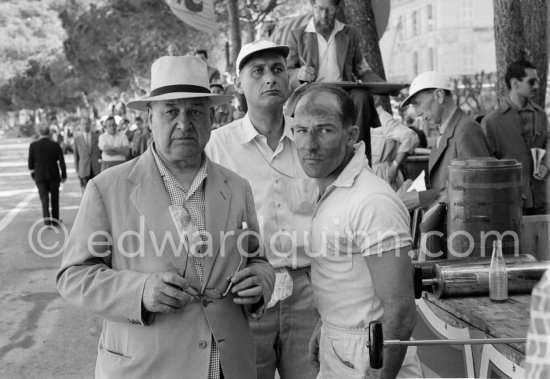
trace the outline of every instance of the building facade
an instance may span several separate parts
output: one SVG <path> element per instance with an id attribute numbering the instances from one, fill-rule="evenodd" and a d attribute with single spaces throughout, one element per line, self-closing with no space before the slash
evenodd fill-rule
<path id="1" fill-rule="evenodd" d="M 452 77 L 458 77 L 462 75 L 471 75 L 481 72 L 496 72 L 496 62 L 493 23 L 493 0 L 391 0 L 391 10 L 388 26 L 380 42 L 380 47 L 388 80 L 392 82 L 409 82 L 418 74 L 425 71 L 436 70 Z"/>

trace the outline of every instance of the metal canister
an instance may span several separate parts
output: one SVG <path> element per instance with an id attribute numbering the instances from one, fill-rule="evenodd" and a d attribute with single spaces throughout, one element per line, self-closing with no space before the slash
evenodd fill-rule
<path id="1" fill-rule="evenodd" d="M 491 259 L 490 257 L 479 257 L 475 258 L 468 258 L 457 260 L 436 260 L 417 262 L 413 263 L 413 278 L 415 298 L 420 298 L 423 291 L 433 292 L 433 282 L 425 279 L 432 279 L 436 277 L 436 273 L 434 267 L 437 263 L 441 266 L 449 265 L 468 264 L 480 264 L 488 266 L 489 268 Z M 530 263 L 538 261 L 535 257 L 529 254 L 521 254 L 517 256 L 504 256 L 506 264 L 509 265 L 516 263 Z"/>
<path id="2" fill-rule="evenodd" d="M 485 264 L 474 263 L 449 265 L 434 264 L 435 277 L 432 279 L 428 279 L 422 282 L 424 283 L 431 281 L 434 294 L 437 298 L 459 296 L 486 295 L 489 293 L 489 266 Z M 550 261 L 540 261 L 542 262 L 522 263 L 520 262 L 507 264 L 508 288 L 509 294 L 526 294 L 531 292 L 534 287 L 542 277 L 546 270 L 550 268 Z"/>

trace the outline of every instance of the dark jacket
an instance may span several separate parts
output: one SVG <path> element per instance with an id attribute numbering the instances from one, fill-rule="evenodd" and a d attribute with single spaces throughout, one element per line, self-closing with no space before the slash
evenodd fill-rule
<path id="1" fill-rule="evenodd" d="M 344 28 L 335 35 L 338 63 L 343 81 L 355 81 L 360 80 L 365 81 L 382 81 L 370 68 L 364 59 L 360 45 L 360 36 L 358 30 L 354 27 L 346 24 Z M 307 25 L 294 29 L 289 35 L 286 44 L 291 48 L 287 60 L 287 64 L 289 72 L 291 89 L 295 89 L 300 84 L 297 78 L 298 70 L 303 64 L 303 61 L 309 65 L 319 69 L 319 58 L 317 37 L 316 33 L 305 32 Z"/>
<path id="2" fill-rule="evenodd" d="M 530 143 L 526 145 L 520 131 L 521 120 L 518 112 L 514 109 L 506 102 L 497 109 L 485 116 L 482 121 L 482 126 L 483 130 L 486 135 L 492 155 L 499 159 L 514 159 L 521 163 L 523 168 L 522 173 L 522 193 L 524 200 L 524 208 L 538 208 L 543 207 L 546 202 L 546 186 L 547 180 L 540 181 L 533 178 L 533 163 L 530 149 L 536 147 L 544 149 L 548 149 L 547 143 L 548 135 L 548 121 L 545 111 L 539 106 L 531 102 L 531 104 L 535 110 L 534 115 L 534 133 Z M 545 157 L 546 163 L 543 159 L 543 164 L 548 167 L 548 151 Z"/>
<path id="3" fill-rule="evenodd" d="M 446 191 L 449 172 L 449 166 L 453 160 L 463 160 L 490 156 L 486 139 L 479 125 L 470 117 L 464 113 L 461 109 L 457 108 L 453 114 L 442 136 L 438 146 L 433 148 L 429 160 L 429 180 L 430 188 L 435 190 L 437 194 L 435 201 L 447 201 L 447 195 Z"/>
<path id="4" fill-rule="evenodd" d="M 34 178 L 35 182 L 42 182 L 49 181 L 60 182 L 61 178 L 66 179 L 66 169 L 65 162 L 62 150 L 59 144 L 46 137 L 43 137 L 38 140 L 31 143 L 29 148 L 28 165 L 29 170 L 34 170 Z"/>

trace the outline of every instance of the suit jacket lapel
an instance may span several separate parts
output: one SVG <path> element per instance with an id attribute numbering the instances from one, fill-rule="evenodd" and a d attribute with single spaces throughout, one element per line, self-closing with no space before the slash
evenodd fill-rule
<path id="1" fill-rule="evenodd" d="M 212 250 L 206 254 L 204 263 L 203 282 L 203 291 L 210 277 L 214 263 L 219 253 L 220 247 L 220 232 L 225 232 L 227 228 L 227 224 L 229 213 L 229 208 L 231 197 L 231 192 L 227 184 L 225 176 L 220 172 L 212 162 L 208 158 L 207 165 L 207 176 L 205 188 L 206 215 L 206 230 L 212 238 L 210 246 Z"/>
<path id="2" fill-rule="evenodd" d="M 454 135 L 455 130 L 461 117 L 461 113 L 460 109 L 456 109 L 451 118 L 441 138 L 435 154 L 431 154 L 429 161 L 429 172 L 431 172 L 433 168 L 445 151 L 447 149 L 450 138 Z"/>
<path id="3" fill-rule="evenodd" d="M 168 257 L 179 273 L 184 276 L 187 264 L 188 254 L 182 242 L 177 228 L 173 220 L 169 210 L 170 202 L 169 197 L 159 174 L 155 175 L 151 175 L 152 172 L 159 173 L 155 163 L 150 147 L 140 158 L 134 169 L 129 174 L 128 179 L 136 184 L 134 191 L 130 194 L 130 200 L 144 220 L 145 224 L 153 234 L 152 238 L 156 238 L 156 247 L 162 246 L 165 238 L 164 250 L 156 253 Z M 174 241 L 174 246 L 170 243 L 170 239 Z M 151 194 L 155 194 L 155 198 L 151 198 Z"/>
<path id="4" fill-rule="evenodd" d="M 335 34 L 335 38 L 337 53 L 337 57 L 339 70 L 340 74 L 344 72 L 344 66 L 347 58 L 348 48 L 350 41 L 348 34 L 343 30 Z"/>

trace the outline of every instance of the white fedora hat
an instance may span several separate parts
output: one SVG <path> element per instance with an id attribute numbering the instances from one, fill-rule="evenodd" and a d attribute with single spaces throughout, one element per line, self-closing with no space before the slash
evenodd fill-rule
<path id="1" fill-rule="evenodd" d="M 184 56 L 165 56 L 161 57 L 154 62 L 151 67 L 151 90 L 148 96 L 133 100 L 127 103 L 127 107 L 140 111 L 146 111 L 150 102 L 155 101 L 190 98 L 197 98 L 206 97 L 211 98 L 213 106 L 230 102 L 233 98 L 230 96 L 211 94 L 208 76 L 207 66 L 205 62 L 199 58 L 189 55 Z"/>
<path id="2" fill-rule="evenodd" d="M 409 89 L 409 94 L 401 104 L 401 107 L 408 105 L 414 96 L 421 91 L 427 89 L 437 89 L 452 90 L 451 84 L 449 78 L 436 71 L 428 71 L 418 75 L 412 82 Z"/>

